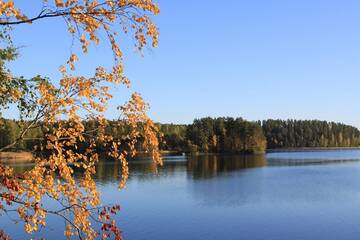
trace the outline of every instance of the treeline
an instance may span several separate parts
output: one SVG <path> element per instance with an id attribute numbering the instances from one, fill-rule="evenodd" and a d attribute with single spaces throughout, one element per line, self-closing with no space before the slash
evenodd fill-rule
<path id="1" fill-rule="evenodd" d="M 26 122 L 18 121 L 7 119 L 0 119 L 0 149 L 13 143 L 18 139 L 22 129 L 26 127 L 27 123 Z M 24 141 L 20 141 L 9 150 L 33 150 L 35 145 L 38 145 L 43 135 L 44 130 L 42 125 L 42 127 L 31 128 L 27 132 L 23 137 Z"/>
<path id="2" fill-rule="evenodd" d="M 257 123 L 244 120 L 241 118 L 204 118 L 195 120 L 192 124 L 187 127 L 186 134 L 187 143 L 191 152 L 220 152 L 243 153 L 260 153 L 266 151 L 266 141 L 261 128 Z"/>
<path id="3" fill-rule="evenodd" d="M 191 152 L 234 153 L 258 153 L 263 152 L 267 149 L 284 148 L 327 147 L 360 147 L 360 132 L 357 128 L 339 123 L 313 120 L 311 121 L 287 120 L 268 120 L 253 122 L 247 121 L 241 118 L 208 118 L 195 119 L 192 124 L 187 125 L 181 124 L 158 124 L 161 134 L 159 134 L 160 144 L 160 149 L 164 151 Z M 0 148 L 8 145 L 14 142 L 17 138 L 21 130 L 27 124 L 20 121 L 5 119 L 0 119 Z M 48 131 L 49 126 L 40 126 L 42 127 L 32 128 L 23 136 L 24 140 L 13 146 L 11 150 L 22 150 L 29 151 L 33 150 L 34 146 L 40 144 L 44 132 Z M 121 139 L 126 130 L 123 125 L 116 121 L 109 121 L 108 127 L 105 130 L 106 134 L 110 134 L 116 139 Z M 85 129 L 96 129 L 98 123 L 94 121 L 84 122 Z M 142 151 L 141 142 L 141 138 L 137 147 L 139 151 Z M 107 151 L 99 145 L 98 151 Z"/>
<path id="4" fill-rule="evenodd" d="M 240 118 L 209 118 L 196 119 L 192 124 L 188 125 L 163 124 L 159 124 L 159 128 L 163 135 L 163 140 L 161 146 L 162 150 L 189 152 L 236 153 L 260 153 L 266 151 L 266 140 L 259 125 L 255 122 L 250 122 Z"/>
<path id="5" fill-rule="evenodd" d="M 209 152 L 261 152 L 266 149 L 289 148 L 346 147 L 360 147 L 360 131 L 355 127 L 339 123 L 315 120 L 268 120 L 253 122 L 246 121 L 240 118 L 236 119 L 230 118 L 203 118 L 195 120 L 191 125 L 174 125 L 170 124 L 160 125 L 162 131 L 164 135 L 165 142 L 162 146 L 163 149 L 170 150 Z"/>
<path id="6" fill-rule="evenodd" d="M 356 147 L 360 146 L 360 132 L 357 128 L 339 123 L 330 122 L 314 120 L 265 120 L 260 123 L 267 141 L 268 148 L 292 148 L 315 147 Z"/>
<path id="7" fill-rule="evenodd" d="M 51 133 L 53 128 L 57 126 L 60 122 L 50 126 L 46 126 L 40 123 L 38 126 L 29 128 L 21 138 L 21 140 L 18 139 L 24 129 L 25 129 L 29 126 L 29 122 L 19 121 L 7 119 L 0 119 L 0 149 L 6 146 L 12 146 L 6 151 L 34 151 L 34 146 L 39 151 L 46 152 L 46 145 L 47 143 L 44 136 Z M 108 121 L 103 133 L 107 135 L 111 135 L 116 141 L 120 142 L 119 149 L 126 145 L 127 138 L 123 137 L 129 133 L 128 126 L 117 121 Z M 77 144 L 77 150 L 80 151 L 86 150 L 90 144 L 89 136 L 96 137 L 101 135 L 99 128 L 100 124 L 96 121 L 92 120 L 90 121 L 84 121 L 83 123 L 85 130 L 84 138 L 85 140 Z M 96 143 L 96 152 L 104 152 L 110 149 L 102 144 Z M 73 127 L 70 122 L 61 122 L 61 126 Z M 140 135 L 137 150 L 142 151 L 141 137 Z M 38 148 L 41 144 L 44 148 Z M 15 141 L 16 145 L 12 145 Z M 67 148 L 70 149 L 71 145 Z"/>

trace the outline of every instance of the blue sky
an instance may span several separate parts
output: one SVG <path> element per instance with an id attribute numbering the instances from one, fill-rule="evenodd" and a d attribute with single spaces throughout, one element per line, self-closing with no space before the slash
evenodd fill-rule
<path id="1" fill-rule="evenodd" d="M 158 122 L 189 123 L 195 118 L 207 116 L 240 116 L 250 120 L 273 118 L 319 119 L 343 122 L 360 127 L 360 101 L 359 97 L 360 83 L 360 1 L 345 1 L 318 0 L 286 1 L 256 0 L 252 1 L 230 0 L 226 1 L 200 0 L 193 1 L 177 0 L 159 0 L 161 14 L 154 18 L 160 29 L 160 44 L 158 48 L 146 50 L 144 57 L 139 56 L 134 50 L 130 39 L 125 39 L 119 43 L 125 49 L 126 73 L 133 82 L 132 89 L 141 93 L 151 105 L 150 115 Z M 21 46 L 21 57 L 9 66 L 15 74 L 30 77 L 40 73 L 56 80 L 59 76 L 57 67 L 65 62 L 70 52 L 71 39 L 67 37 L 63 21 L 54 19 L 35 23 L 31 26 L 20 26 L 15 29 L 15 42 Z M 100 65 L 110 66 L 113 60 L 107 45 L 100 47 L 93 47 L 89 55 L 81 59 L 79 71 L 85 74 L 90 74 L 94 67 Z M 127 92 L 120 88 L 110 106 L 112 110 L 107 113 L 108 118 L 116 118 L 117 114 L 113 109 L 127 97 Z M 31 1 L 14 1 L 34 14 L 40 8 Z"/>

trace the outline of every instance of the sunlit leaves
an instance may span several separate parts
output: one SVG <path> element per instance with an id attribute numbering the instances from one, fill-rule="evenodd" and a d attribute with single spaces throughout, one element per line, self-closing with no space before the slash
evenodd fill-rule
<path id="1" fill-rule="evenodd" d="M 47 153 L 36 157 L 34 168 L 21 175 L 14 174 L 11 168 L 0 165 L 0 176 L 1 184 L 0 201 L 10 205 L 14 203 L 18 204 L 17 213 L 24 222 L 25 231 L 31 233 L 46 225 L 46 216 L 52 214 L 61 218 L 67 223 L 64 232 L 65 237 L 80 236 L 90 240 L 100 236 L 104 238 L 113 237 L 118 240 L 122 234 L 111 217 L 119 211 L 118 207 L 105 208 L 99 212 L 99 218 L 95 222 L 101 224 L 101 230 L 95 230 L 92 225 L 94 210 L 100 207 L 100 196 L 93 178 L 99 158 L 98 147 L 108 148 L 108 155 L 122 163 L 122 178 L 120 188 L 124 187 L 129 174 L 127 159 L 136 155 L 136 145 L 141 138 L 144 149 L 151 155 L 156 163 L 162 164 L 158 148 L 157 128 L 147 115 L 148 106 L 138 93 L 133 93 L 130 100 L 120 107 L 120 122 L 126 130 L 120 140 L 104 133 L 107 123 L 104 116 L 109 101 L 112 97 L 111 86 L 120 84 L 130 88 L 130 81 L 124 74 L 123 53 L 119 45 L 118 30 L 133 34 L 136 49 L 142 51 L 145 46 L 157 47 L 159 34 L 150 17 L 159 13 L 159 7 L 151 0 L 84 1 L 76 0 L 64 0 L 44 1 L 44 9 L 37 16 L 27 16 L 17 8 L 13 2 L 0 0 L 0 25 L 14 25 L 24 23 L 30 23 L 50 17 L 57 17 L 66 21 L 68 32 L 80 45 L 83 53 L 87 53 L 92 45 L 102 44 L 106 39 L 111 47 L 114 64 L 109 70 L 99 66 L 92 77 L 78 76 L 76 70 L 76 64 L 80 61 L 79 54 L 72 52 L 59 69 L 62 76 L 59 81 L 46 79 L 38 76 L 30 80 L 15 77 L 3 68 L 0 84 L 0 106 L 5 107 L 13 103 L 20 104 L 19 109 L 25 111 L 29 124 L 24 127 L 16 140 L 22 140 L 26 132 L 35 126 L 43 125 L 43 134 L 39 148 Z M 63 207 L 56 211 L 45 208 L 42 204 L 42 200 L 46 195 Z M 85 119 L 97 122 L 96 129 L 85 129 L 83 122 Z M 4 61 L 11 60 L 13 47 L 1 52 Z M 82 170 L 82 176 L 77 182 L 74 175 L 74 167 Z M 105 33 L 106 38 L 100 38 L 100 32 Z M 2 206 L 0 210 L 6 211 L 6 207 Z"/>

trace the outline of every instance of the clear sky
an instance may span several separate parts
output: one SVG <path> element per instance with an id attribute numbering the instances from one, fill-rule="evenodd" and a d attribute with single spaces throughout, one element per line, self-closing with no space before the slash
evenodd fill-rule
<path id="1" fill-rule="evenodd" d="M 273 118 L 317 119 L 342 122 L 360 127 L 360 1 L 332 0 L 313 0 L 291 1 L 255 0 L 251 1 L 233 0 L 224 1 L 204 0 L 159 0 L 161 14 L 154 19 L 160 30 L 160 43 L 159 48 L 146 50 L 144 58 L 135 53 L 128 38 L 119 43 L 126 49 L 126 73 L 133 82 L 132 89 L 140 92 L 151 105 L 151 115 L 154 120 L 162 122 L 189 123 L 195 118 L 210 116 L 224 116 L 243 117 L 250 120 Z M 21 57 L 10 66 L 15 74 L 30 77 L 40 73 L 55 79 L 59 77 L 57 70 L 59 65 L 64 63 L 69 55 L 71 40 L 66 35 L 66 28 L 61 19 L 38 22 L 30 26 L 22 26 L 15 29 L 15 42 L 21 46 Z M 87 75 L 99 63 L 109 67 L 113 61 L 108 47 L 96 47 L 91 50 L 91 54 L 81 60 L 79 70 Z M 30 12 L 35 12 L 40 8 L 32 1 L 14 0 Z M 120 88 L 110 108 L 120 104 L 124 97 L 124 91 Z M 116 112 L 110 111 L 106 114 L 110 118 L 117 118 Z"/>

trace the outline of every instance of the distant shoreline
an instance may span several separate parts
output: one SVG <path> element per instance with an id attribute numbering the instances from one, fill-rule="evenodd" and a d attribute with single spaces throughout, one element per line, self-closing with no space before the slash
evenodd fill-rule
<path id="1" fill-rule="evenodd" d="M 290 152 L 301 152 L 322 151 L 330 151 L 334 150 L 338 151 L 355 150 L 359 150 L 360 148 L 360 147 L 308 147 L 304 148 L 285 148 L 271 149 L 267 149 L 265 153 L 269 153 Z M 33 156 L 31 152 L 0 152 L 0 163 L 26 163 L 33 162 Z M 163 156 L 174 155 L 180 155 L 184 154 L 180 151 L 161 151 L 161 155 Z M 146 154 L 140 153 L 140 157 L 145 155 Z M 200 152 L 196 154 L 210 154 L 208 153 L 200 153 Z M 213 153 L 216 154 L 220 154 L 218 153 Z"/>
<path id="2" fill-rule="evenodd" d="M 302 152 L 321 151 L 337 150 L 340 151 L 345 150 L 343 151 L 350 150 L 359 150 L 360 148 L 360 147 L 306 147 L 304 148 L 282 148 L 268 149 L 267 148 L 266 153 L 287 152 Z"/>
<path id="3" fill-rule="evenodd" d="M 24 152 L 0 152 L 0 163 L 30 163 L 34 161 L 34 157 L 32 153 L 30 152 L 22 151 Z M 161 151 L 161 155 L 163 156 L 174 155 L 182 155 L 183 153 L 179 151 Z M 149 155 L 143 152 L 139 152 L 137 156 L 141 157 Z"/>

